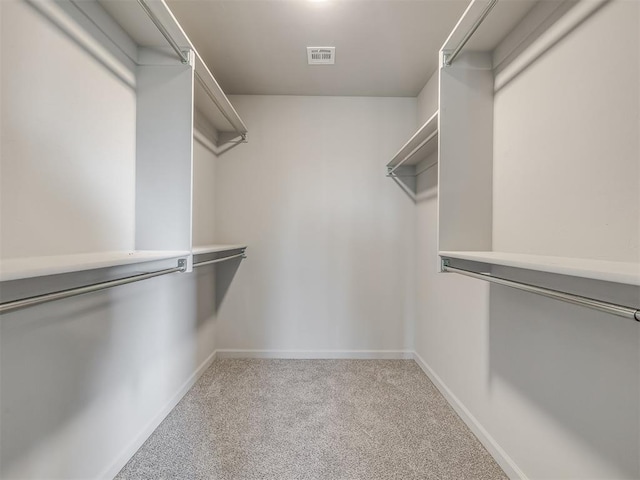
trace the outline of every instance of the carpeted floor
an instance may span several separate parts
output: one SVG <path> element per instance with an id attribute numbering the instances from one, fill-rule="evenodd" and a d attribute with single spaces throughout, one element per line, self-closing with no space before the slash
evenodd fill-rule
<path id="1" fill-rule="evenodd" d="M 474 479 L 505 479 L 505 475 L 416 364 L 413 360 L 216 360 L 118 475 L 116 479 L 268 479 L 281 480 Z"/>

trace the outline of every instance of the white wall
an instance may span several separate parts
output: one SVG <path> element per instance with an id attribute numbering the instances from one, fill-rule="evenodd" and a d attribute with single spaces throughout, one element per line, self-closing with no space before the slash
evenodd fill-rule
<path id="1" fill-rule="evenodd" d="M 427 120 L 438 110 L 438 70 L 436 69 L 420 92 L 417 97 L 417 120 L 419 127 Z"/>
<path id="2" fill-rule="evenodd" d="M 215 183 L 215 166 L 217 159 L 216 155 L 206 146 L 201 142 L 194 139 L 193 150 L 193 233 L 192 242 L 194 246 L 210 245 L 214 243 L 215 237 L 215 211 L 214 207 L 215 195 L 214 185 Z"/>
<path id="3" fill-rule="evenodd" d="M 512 463 L 503 464 L 511 474 L 519 473 L 533 479 L 597 478 L 603 479 L 640 478 L 640 331 L 635 323 L 613 316 L 452 274 L 436 274 L 437 250 L 437 170 L 433 169 L 418 178 L 417 229 L 417 315 L 415 333 L 415 350 L 441 385 L 476 422 L 476 433 L 489 435 L 490 449 Z M 549 283 L 561 289 L 580 289 L 593 296 L 618 297 L 622 303 L 639 304 L 637 290 L 614 284 L 596 284 L 533 273 L 521 276 L 523 281 Z M 623 65 L 611 70 L 605 58 L 591 67 L 601 69 L 608 77 L 616 77 Z M 620 7 L 611 5 L 591 20 L 611 19 L 609 10 Z M 620 24 L 635 23 L 636 36 L 638 16 L 627 13 L 632 19 L 619 19 Z M 591 201 L 603 202 L 600 208 L 608 207 L 609 198 L 595 196 Z M 545 182 L 537 182 L 537 196 L 545 196 Z M 505 227 L 513 230 L 525 220 L 524 215 Z M 622 208 L 626 213 L 638 205 L 628 199 Z M 637 67 L 637 56 L 629 58 L 631 75 Z M 539 99 L 527 90 L 524 102 Z M 622 121 L 621 128 L 627 128 L 621 117 L 613 116 L 606 121 Z M 593 41 L 606 42 L 606 38 L 598 34 Z M 628 8 L 637 10 L 637 4 L 626 2 Z M 426 112 L 418 123 L 424 122 L 431 112 Z M 637 188 L 637 174 L 631 180 Z M 637 52 L 637 43 L 630 49 Z"/>
<path id="4" fill-rule="evenodd" d="M 0 55 L 2 77 L 1 88 L 2 108 L 0 113 L 2 137 L 0 157 L 0 214 L 2 219 L 0 253 L 3 258 L 8 258 L 134 249 L 135 160 L 136 104 L 135 91 L 108 70 L 26 2 L 13 0 L 2 2 L 1 50 Z"/>
<path id="5" fill-rule="evenodd" d="M 248 243 L 248 255 L 219 311 L 218 346 L 223 349 L 298 351 L 353 350 L 402 350 L 411 348 L 413 293 L 414 203 L 396 184 L 385 176 L 385 164 L 415 128 L 416 98 L 253 96 L 233 96 L 231 100 L 250 130 L 249 143 L 220 157 L 216 173 L 216 235 L 219 243 Z"/>
<path id="6" fill-rule="evenodd" d="M 640 191 L 637 186 L 640 175 L 640 60 L 640 2 L 622 0 L 609 3 L 495 94 L 494 121 L 494 144 L 493 249 L 498 251 L 634 262 L 640 262 Z"/>

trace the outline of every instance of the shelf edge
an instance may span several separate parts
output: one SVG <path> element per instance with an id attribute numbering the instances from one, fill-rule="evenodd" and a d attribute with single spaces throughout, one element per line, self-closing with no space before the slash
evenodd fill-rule
<path id="1" fill-rule="evenodd" d="M 70 255 L 50 256 L 9 259 L 0 262 L 0 282 L 26 279 L 53 275 L 64 274 L 144 263 L 189 257 L 192 253 L 188 251 L 153 251 L 145 250 L 140 251 L 106 252 Z M 27 264 L 27 267 L 20 268 L 19 263 Z M 41 264 L 37 266 L 28 266 L 37 262 Z M 50 266 L 45 265 L 47 261 L 51 262 Z M 90 256 L 94 256 L 93 261 Z"/>
<path id="2" fill-rule="evenodd" d="M 211 245 L 199 246 L 192 248 L 192 255 L 200 255 L 214 253 L 221 253 L 235 250 L 246 249 L 247 245 L 240 244 L 222 245 L 215 244 Z"/>
<path id="3" fill-rule="evenodd" d="M 591 279 L 631 285 L 640 286 L 640 264 L 628 262 L 619 262 L 583 259 L 571 257 L 557 257 L 537 255 L 526 255 L 530 258 L 500 258 L 501 252 L 445 251 L 440 251 L 438 255 L 442 258 L 450 258 L 523 269 Z M 623 268 L 617 271 L 603 268 L 607 266 L 611 267 L 615 265 Z M 580 261 L 586 262 L 584 266 L 570 264 Z M 547 262 L 535 263 L 536 258 L 542 260 L 546 258 Z M 551 262 L 552 258 L 557 259 L 558 263 Z"/>
<path id="4" fill-rule="evenodd" d="M 399 150 L 386 165 L 389 169 L 401 163 L 405 163 L 402 159 L 409 159 L 415 155 L 427 145 L 433 141 L 438 141 L 438 119 L 439 111 L 437 110 L 411 137 Z M 416 149 L 419 144 L 420 141 L 427 138 L 435 132 L 436 133 L 435 137 L 424 145 Z M 412 150 L 417 150 L 413 153 L 411 153 Z M 417 145 L 413 146 L 415 142 Z"/>

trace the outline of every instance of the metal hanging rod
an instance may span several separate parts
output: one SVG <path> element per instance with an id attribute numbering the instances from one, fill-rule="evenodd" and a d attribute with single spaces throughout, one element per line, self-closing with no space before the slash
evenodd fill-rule
<path id="1" fill-rule="evenodd" d="M 0 304 L 0 314 L 8 313 L 25 308 L 44 303 L 98 291 L 110 288 L 177 272 L 184 272 L 186 269 L 186 260 L 180 259 L 177 267 L 132 276 L 123 278 L 60 291 L 45 294 L 7 302 Z"/>
<path id="2" fill-rule="evenodd" d="M 228 115 L 222 106 L 208 86 L 206 84 L 198 72 L 195 72 L 196 79 L 197 79 L 207 95 L 218 108 L 221 113 L 234 129 L 238 133 L 242 139 L 242 143 L 247 143 L 247 133 L 235 125 L 235 121 Z"/>
<path id="3" fill-rule="evenodd" d="M 192 264 L 194 268 L 203 266 L 217 263 L 229 260 L 236 258 L 247 258 L 247 257 L 243 251 L 242 253 L 230 256 L 228 256 L 208 261 L 201 262 Z"/>
<path id="4" fill-rule="evenodd" d="M 181 48 L 171 35 L 162 22 L 153 12 L 146 2 L 146 0 L 137 0 L 139 4 L 144 11 L 167 41 L 178 56 L 183 64 L 189 64 L 189 56 Z M 241 136 L 242 140 L 246 142 L 247 136 L 246 131 L 236 125 L 237 121 L 231 118 L 199 74 L 195 72 L 196 77 L 205 91 L 207 95 L 214 103 L 225 118 L 231 125 L 237 133 Z"/>
<path id="5" fill-rule="evenodd" d="M 167 41 L 176 53 L 180 59 L 182 63 L 186 64 L 189 63 L 189 58 L 173 38 L 166 28 L 162 22 L 153 12 L 147 4 L 145 0 L 137 0 L 138 3 L 157 28 Z"/>
<path id="6" fill-rule="evenodd" d="M 202 146 L 217 156 L 221 155 L 232 148 L 236 146 L 248 142 L 245 140 L 240 136 L 225 142 L 219 147 L 217 146 L 203 134 L 199 130 L 195 129 L 193 134 L 194 140 L 198 141 Z"/>
<path id="7" fill-rule="evenodd" d="M 189 64 L 189 56 L 178 44 L 171 35 L 160 19 L 156 16 L 146 2 L 146 0 L 137 0 L 138 3 L 178 56 L 183 64 Z M 208 97 L 211 99 L 225 118 L 242 138 L 243 142 L 246 142 L 247 138 L 246 130 L 240 128 L 236 125 L 237 121 L 231 118 L 199 74 L 195 72 L 196 77 L 199 81 Z"/>
<path id="8" fill-rule="evenodd" d="M 556 290 L 541 287 L 506 279 L 492 275 L 475 272 L 450 266 L 447 260 L 443 260 L 442 269 L 445 272 L 453 272 L 474 278 L 479 279 L 535 294 L 582 306 L 618 316 L 635 321 L 640 322 L 640 310 L 636 308 L 619 305 L 573 294 Z"/>
<path id="9" fill-rule="evenodd" d="M 419 171 L 414 174 L 406 175 L 400 175 L 392 173 L 389 173 L 385 176 L 390 177 L 396 178 L 409 177 L 416 177 L 427 171 L 433 167 L 438 165 L 438 162 L 436 161 Z"/>
<path id="10" fill-rule="evenodd" d="M 411 157 L 425 145 L 438 135 L 438 131 L 437 129 L 432 133 L 409 153 L 399 162 L 393 167 L 388 171 L 388 175 L 394 174 L 392 173 L 407 161 Z"/>
<path id="11" fill-rule="evenodd" d="M 497 3 L 498 0 L 491 0 L 491 2 L 487 5 L 478 19 L 474 23 L 469 31 L 465 35 L 461 41 L 451 54 L 444 54 L 444 66 L 451 66 L 452 63 L 479 27 L 486 18 Z"/>

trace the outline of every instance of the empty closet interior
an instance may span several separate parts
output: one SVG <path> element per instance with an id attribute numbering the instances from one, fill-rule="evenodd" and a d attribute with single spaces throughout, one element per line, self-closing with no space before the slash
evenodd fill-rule
<path id="1" fill-rule="evenodd" d="M 212 1 L 148 0 L 7 0 L 0 2 L 1 125 L 0 194 L 0 478 L 113 478 L 214 361 L 227 358 L 321 359 L 403 359 L 415 361 L 509 478 L 640 478 L 640 3 L 635 0 L 481 0 L 423 1 L 315 0 Z M 307 65 L 315 56 L 328 65 Z"/>

